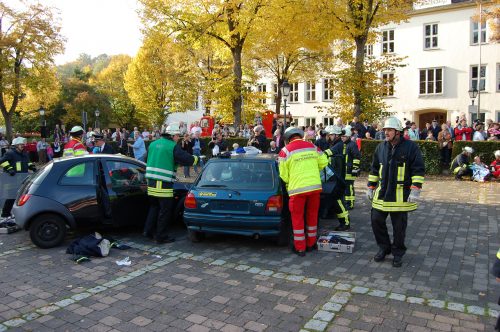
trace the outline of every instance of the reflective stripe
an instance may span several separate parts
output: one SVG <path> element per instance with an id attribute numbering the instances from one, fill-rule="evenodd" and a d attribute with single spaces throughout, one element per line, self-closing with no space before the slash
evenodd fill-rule
<path id="1" fill-rule="evenodd" d="M 375 175 L 371 175 L 371 173 L 368 177 L 368 181 L 371 182 L 377 182 L 379 181 L 379 177 Z"/>
<path id="2" fill-rule="evenodd" d="M 342 212 L 342 213 L 337 214 L 337 217 L 340 218 L 345 218 L 345 224 L 348 225 L 350 224 L 349 218 L 349 214 L 347 210 L 345 208 L 343 203 L 341 199 L 340 198 L 337 202 Z"/>
<path id="3" fill-rule="evenodd" d="M 293 230 L 293 233 L 296 234 L 300 234 L 304 233 L 304 229 L 300 229 L 302 230 Z"/>
<path id="4" fill-rule="evenodd" d="M 21 162 L 17 161 L 19 162 L 16 162 L 16 171 L 19 172 L 21 171 L 22 167 Z"/>
<path id="5" fill-rule="evenodd" d="M 146 171 L 152 171 L 166 174 L 175 175 L 175 172 L 174 172 L 167 170 L 159 168 L 153 167 L 146 167 Z"/>
<path id="6" fill-rule="evenodd" d="M 404 187 L 403 183 L 397 183 L 396 186 L 396 202 L 403 202 L 404 197 L 403 192 L 403 187 Z M 405 164 L 404 162 L 402 167 L 398 167 L 397 181 L 400 182 L 404 182 L 405 168 Z"/>
<path id="7" fill-rule="evenodd" d="M 280 159 L 285 160 L 286 160 L 295 154 L 300 153 L 308 152 L 311 151 L 318 152 L 317 148 L 315 147 L 311 147 L 309 148 L 303 148 L 295 150 L 291 152 L 290 152 L 287 150 L 285 151 L 286 157 Z M 285 148 L 282 149 L 285 150 Z"/>
<path id="8" fill-rule="evenodd" d="M 76 150 L 74 153 L 75 156 L 80 156 L 89 154 L 87 153 L 89 152 L 82 150 Z"/>
<path id="9" fill-rule="evenodd" d="M 329 155 L 327 156 L 332 156 L 333 154 L 333 153 L 330 149 L 326 149 L 328 150 L 325 150 L 325 154 Z"/>
<path id="10" fill-rule="evenodd" d="M 453 171 L 454 174 L 457 174 L 458 172 L 462 167 L 460 166 L 458 167 L 456 167 Z"/>
<path id="11" fill-rule="evenodd" d="M 317 226 L 307 226 L 307 228 L 306 226 L 307 230 L 316 230 L 317 228 Z"/>
<path id="12" fill-rule="evenodd" d="M 500 258 L 500 249 L 499 249 L 496 256 L 499 260 Z"/>
<path id="13" fill-rule="evenodd" d="M 380 164 L 379 171 L 379 177 L 381 181 L 383 177 L 382 176 L 383 164 Z"/>
<path id="14" fill-rule="evenodd" d="M 0 166 L 6 168 L 4 167 L 10 166 L 10 163 L 7 161 L 6 161 L 1 164 L 0 165 Z"/>
<path id="15" fill-rule="evenodd" d="M 68 149 L 64 149 L 63 154 L 64 157 L 69 157 L 74 156 L 74 150 L 71 148 L 66 148 Z"/>
<path id="16" fill-rule="evenodd" d="M 298 241 L 305 240 L 305 236 L 299 236 L 301 237 L 297 236 L 294 236 L 294 240 Z"/>
<path id="17" fill-rule="evenodd" d="M 300 188 L 299 188 L 292 190 L 288 191 L 289 195 L 298 194 L 298 193 L 302 193 L 315 190 L 322 189 L 322 185 L 320 184 L 316 185 L 313 185 Z"/>
<path id="18" fill-rule="evenodd" d="M 193 165 L 197 165 L 199 160 L 199 157 L 194 155 L 193 154 L 194 160 L 195 158 Z"/>
<path id="19" fill-rule="evenodd" d="M 317 236 L 317 232 L 311 233 L 308 232 L 307 235 L 309 237 L 316 237 Z"/>
<path id="20" fill-rule="evenodd" d="M 424 183 L 424 177 L 422 176 L 413 176 L 412 178 L 412 182 L 417 183 Z"/>
<path id="21" fill-rule="evenodd" d="M 354 159 L 353 162 L 353 164 L 359 164 L 360 162 L 360 160 L 358 159 Z"/>
<path id="22" fill-rule="evenodd" d="M 155 174 L 148 174 L 147 173 L 146 178 L 151 179 L 161 180 L 167 182 L 174 182 L 175 180 L 174 178 L 163 176 Z"/>
<path id="23" fill-rule="evenodd" d="M 338 218 L 344 218 L 348 216 L 348 212 L 342 212 L 344 213 L 340 213 L 336 215 Z M 348 224 L 350 223 L 345 223 Z"/>

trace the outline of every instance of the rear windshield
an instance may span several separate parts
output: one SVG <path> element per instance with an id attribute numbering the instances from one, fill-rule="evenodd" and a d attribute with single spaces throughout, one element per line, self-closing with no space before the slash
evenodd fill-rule
<path id="1" fill-rule="evenodd" d="M 272 190 L 275 186 L 275 174 L 273 171 L 273 164 L 268 162 L 250 161 L 234 161 L 228 160 L 223 162 L 214 162 L 207 164 L 203 170 L 203 174 L 195 185 L 198 187 L 208 187 L 213 186 L 217 187 L 244 190 Z"/>
<path id="2" fill-rule="evenodd" d="M 50 171 L 52 167 L 53 163 L 51 163 L 53 162 L 49 163 L 44 166 L 35 173 L 30 176 L 27 181 L 28 181 L 31 183 L 38 185 L 43 181 Z"/>

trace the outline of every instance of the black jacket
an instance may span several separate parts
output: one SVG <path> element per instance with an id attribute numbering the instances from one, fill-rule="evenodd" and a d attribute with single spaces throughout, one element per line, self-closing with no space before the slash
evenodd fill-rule
<path id="1" fill-rule="evenodd" d="M 318 139 L 317 139 L 314 144 L 323 151 L 326 151 L 324 150 L 328 149 L 329 145 L 326 139 L 326 137 L 322 137 Z"/>
<path id="2" fill-rule="evenodd" d="M 361 154 L 358 148 L 356 143 L 351 140 L 344 143 L 344 148 L 343 153 L 345 161 L 345 172 L 344 172 L 346 180 L 355 180 L 355 178 L 352 174 L 352 169 L 358 169 L 360 164 Z"/>
<path id="3" fill-rule="evenodd" d="M 110 144 L 106 144 L 105 142 L 103 149 L 102 147 L 100 153 L 103 154 L 115 154 L 115 152 L 113 148 Z"/>
<path id="4" fill-rule="evenodd" d="M 373 198 L 372 207 L 379 210 L 387 212 L 402 212 L 415 210 L 418 206 L 413 202 L 407 202 L 412 186 L 421 188 L 424 180 L 425 167 L 421 152 L 417 144 L 401 137 L 399 143 L 395 146 L 388 142 L 383 142 L 378 145 L 374 153 L 368 180 L 368 187 L 377 187 Z"/>
<path id="5" fill-rule="evenodd" d="M 15 147 L 5 153 L 4 156 L 0 158 L 0 167 L 3 167 L 4 171 L 8 172 L 13 169 L 16 173 L 27 173 L 29 169 L 35 170 L 34 164 L 30 162 L 28 153 L 24 151 L 19 152 Z"/>

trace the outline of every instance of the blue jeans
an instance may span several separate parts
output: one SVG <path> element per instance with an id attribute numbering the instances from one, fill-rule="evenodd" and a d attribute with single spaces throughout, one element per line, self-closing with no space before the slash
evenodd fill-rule
<path id="1" fill-rule="evenodd" d="M 194 165 L 194 169 L 195 173 L 198 173 L 198 167 L 199 165 L 202 169 L 204 165 L 204 164 L 203 160 L 199 159 L 198 162 L 198 164 Z M 201 149 L 193 149 L 193 155 L 199 157 L 201 156 Z"/>

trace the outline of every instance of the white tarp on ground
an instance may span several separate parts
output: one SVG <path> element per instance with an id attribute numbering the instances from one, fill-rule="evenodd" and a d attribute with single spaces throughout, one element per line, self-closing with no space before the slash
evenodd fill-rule
<path id="1" fill-rule="evenodd" d="M 20 188 L 23 182 L 31 173 L 18 173 L 13 176 L 9 174 L 4 172 L 0 172 L 0 210 L 3 206 L 4 200 L 9 199 L 16 199 L 18 189 Z"/>
<path id="2" fill-rule="evenodd" d="M 167 118 L 166 121 L 167 124 L 177 122 L 177 123 L 182 121 L 183 122 L 188 124 L 189 125 L 195 121 L 199 121 L 203 115 L 203 110 L 199 110 L 197 111 L 178 112 L 170 114 Z"/>

